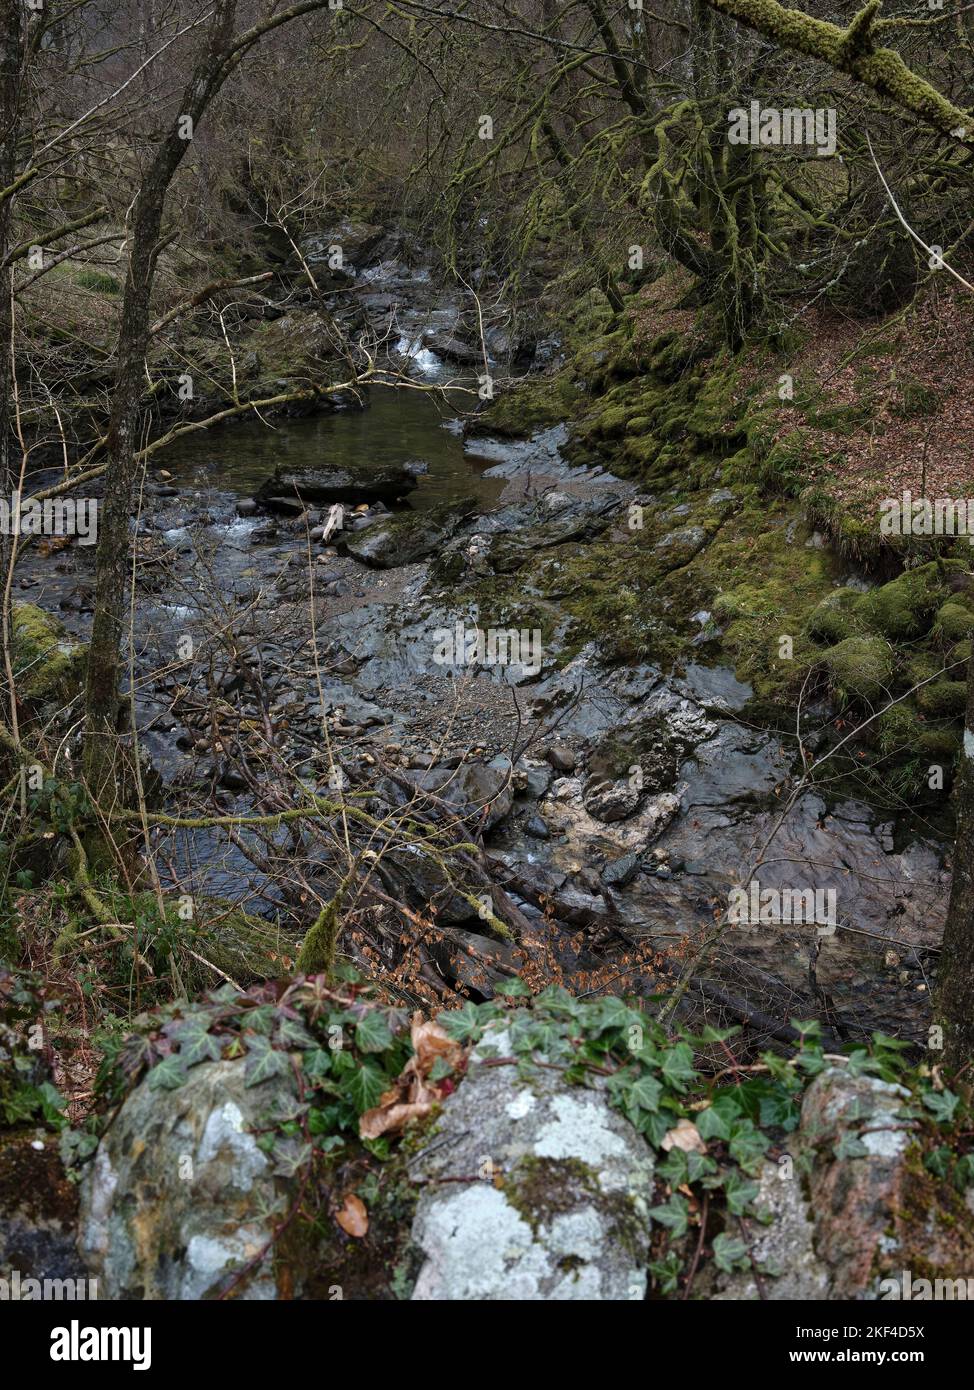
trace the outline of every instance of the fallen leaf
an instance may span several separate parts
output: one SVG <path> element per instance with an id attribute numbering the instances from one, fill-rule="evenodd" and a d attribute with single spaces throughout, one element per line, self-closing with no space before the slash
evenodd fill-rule
<path id="1" fill-rule="evenodd" d="M 387 1133 L 399 1133 L 411 1120 L 424 1118 L 429 1115 L 435 1105 L 433 1101 L 413 1103 L 397 1103 L 378 1107 L 366 1112 L 360 1117 L 359 1126 L 360 1137 L 364 1139 L 376 1139 Z"/>
<path id="2" fill-rule="evenodd" d="M 695 1124 L 683 1117 L 674 1128 L 668 1131 L 661 1142 L 661 1146 L 666 1152 L 675 1147 L 685 1152 L 695 1151 L 706 1154 L 707 1148 Z"/>
<path id="3" fill-rule="evenodd" d="M 430 1081 L 429 1074 L 436 1062 L 441 1060 L 452 1069 L 460 1067 L 464 1058 L 464 1048 L 450 1037 L 437 1022 L 423 1020 L 421 1013 L 415 1012 L 411 1022 L 411 1039 L 414 1051 L 392 1088 L 381 1095 L 379 1105 L 360 1116 L 359 1132 L 362 1139 L 375 1139 L 383 1135 L 399 1133 L 412 1120 L 426 1118 L 436 1104 L 455 1089 L 451 1077 L 443 1077 L 437 1082 Z"/>
<path id="4" fill-rule="evenodd" d="M 336 1220 L 340 1227 L 350 1236 L 357 1238 L 362 1238 L 367 1234 L 369 1223 L 368 1212 L 362 1200 L 353 1192 L 345 1195 L 343 1206 L 336 1214 Z"/>

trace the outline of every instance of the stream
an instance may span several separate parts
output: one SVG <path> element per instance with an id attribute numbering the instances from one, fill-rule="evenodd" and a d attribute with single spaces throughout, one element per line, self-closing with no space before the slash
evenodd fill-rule
<path id="1" fill-rule="evenodd" d="M 636 490 L 600 469 L 572 469 L 560 455 L 564 429 L 523 441 L 463 440 L 462 397 L 373 387 L 366 408 L 192 433 L 169 450 L 147 485 L 135 541 L 142 559 L 135 628 L 139 739 L 166 787 L 215 797 L 222 810 L 247 810 L 252 800 L 227 773 L 186 697 L 187 676 L 171 669 L 177 641 L 188 635 L 196 642 L 194 676 L 249 719 L 257 713 L 231 667 L 207 642 L 208 623 L 237 624 L 271 692 L 268 718 L 287 725 L 297 771 L 320 786 L 322 721 L 352 758 L 386 749 L 410 775 L 471 765 L 488 795 L 503 787 L 504 810 L 484 838 L 491 867 L 526 917 L 558 941 L 558 957 L 624 967 L 635 946 L 663 955 L 708 930 L 746 864 L 774 826 L 793 777 L 793 748 L 747 720 L 750 690 L 725 669 L 694 665 L 672 675 L 649 665 L 607 669 L 590 648 L 561 661 L 556 638 L 537 676 L 515 682 L 501 668 L 459 673 L 435 662 L 431 633 L 478 617 L 430 582 L 429 561 L 452 546 L 473 569 L 499 538 L 580 538 L 611 523 Z M 841 926 L 831 935 L 803 926 L 737 927 L 724 935 L 705 974 L 718 1003 L 784 1017 L 819 1016 L 848 1039 L 875 1028 L 914 1039 L 922 1034 L 947 888 L 941 846 L 916 837 L 900 845 L 893 826 L 859 801 L 830 805 L 812 789 L 798 799 L 761 870 L 761 887 L 814 884 L 836 890 Z M 299 465 L 426 462 L 407 506 L 421 520 L 443 504 L 471 497 L 475 510 L 423 559 L 391 568 L 373 569 L 333 546 L 309 545 L 308 533 L 328 508 L 300 520 L 264 514 L 250 499 L 282 460 Z M 22 598 L 57 612 L 72 632 L 86 638 L 92 598 L 93 550 L 76 546 L 47 557 L 31 546 L 18 571 Z M 216 831 L 176 835 L 161 847 L 166 878 L 198 892 L 233 898 L 254 893 L 254 866 Z M 635 793 L 599 766 L 599 748 L 607 736 L 651 730 L 647 783 Z M 458 380 L 423 344 L 415 325 L 398 343 L 411 354 L 415 384 Z M 452 920 L 457 931 L 475 937 L 480 923 L 461 903 Z M 632 974 L 631 987 L 650 995 L 658 986 L 649 970 Z M 535 742 L 510 763 L 528 726 L 540 730 Z M 319 662 L 309 638 L 312 583 Z"/>

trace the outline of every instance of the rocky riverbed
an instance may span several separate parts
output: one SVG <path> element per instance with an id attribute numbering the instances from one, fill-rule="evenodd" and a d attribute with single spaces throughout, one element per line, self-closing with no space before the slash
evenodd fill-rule
<path id="1" fill-rule="evenodd" d="M 681 661 L 610 660 L 595 623 L 578 621 L 578 565 L 610 550 L 631 557 L 633 586 L 668 578 L 659 606 L 673 612 L 672 582 L 735 521 L 735 490 L 714 485 L 703 497 L 713 523 L 673 496 L 641 494 L 600 465 L 572 464 L 570 431 L 559 425 L 516 439 L 486 435 L 478 417 L 462 419 L 465 360 L 456 303 L 438 300 L 426 272 L 381 258 L 362 272 L 355 312 L 419 389 L 374 387 L 360 409 L 197 436 L 152 472 L 132 527 L 138 572 L 135 650 L 139 740 L 166 786 L 227 812 L 254 806 L 254 786 L 240 769 L 270 735 L 296 776 L 321 789 L 338 767 L 357 779 L 390 775 L 453 803 L 483 839 L 489 871 L 562 971 L 602 972 L 638 992 L 652 993 L 679 972 L 761 850 L 761 889 L 815 888 L 836 895 L 837 919 L 826 932 L 814 923 L 738 926 L 724 933 L 689 997 L 785 1037 L 789 1017 L 816 1016 L 834 1039 L 849 1041 L 875 1029 L 916 1038 L 922 1033 L 947 884 L 937 839 L 904 833 L 889 816 L 812 784 L 794 795 L 801 767 L 828 720 L 828 709 L 811 701 L 786 733 L 752 716 L 752 688 L 714 660 L 707 643 L 715 621 L 687 591 L 681 600 L 688 636 Z M 169 880 L 192 892 L 244 897 L 271 914 L 281 899 L 236 842 L 202 831 L 178 834 L 161 846 Z M 34 547 L 19 571 L 23 596 L 58 614 L 83 638 L 91 602 L 91 554 L 78 547 L 44 556 Z M 434 906 L 476 956 L 479 995 L 519 965 L 511 944 L 494 940 L 474 905 L 421 877 L 396 884 L 418 912 Z M 488 354 L 514 351 L 498 328 L 487 341 Z M 472 979 L 446 965 L 447 983 Z M 301 931 L 287 909 L 284 936 Z M 214 735 L 213 708 L 230 740 Z"/>

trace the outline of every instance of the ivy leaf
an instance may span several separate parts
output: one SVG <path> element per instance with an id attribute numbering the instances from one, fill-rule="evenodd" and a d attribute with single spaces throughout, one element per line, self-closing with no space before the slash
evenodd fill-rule
<path id="1" fill-rule="evenodd" d="M 732 1215 L 746 1215 L 759 1191 L 759 1185 L 756 1181 L 742 1177 L 740 1173 L 732 1170 L 728 1173 L 724 1183 L 724 1188 L 728 1209 Z"/>
<path id="2" fill-rule="evenodd" d="M 742 1239 L 723 1232 L 714 1239 L 713 1246 L 714 1259 L 718 1269 L 730 1274 L 735 1268 L 749 1265 L 749 1258 L 746 1245 Z"/>
<path id="3" fill-rule="evenodd" d="M 274 1175 L 286 1178 L 292 1178 L 303 1169 L 312 1156 L 312 1145 L 291 1139 L 287 1139 L 275 1143 L 272 1154 L 275 1164 Z"/>
<path id="4" fill-rule="evenodd" d="M 868 1150 L 860 1138 L 852 1132 L 845 1132 L 841 1137 L 838 1143 L 832 1147 L 834 1156 L 839 1159 L 846 1159 L 862 1157 L 868 1155 Z"/>
<path id="5" fill-rule="evenodd" d="M 173 1090 L 181 1086 L 187 1078 L 187 1067 L 180 1054 L 173 1054 L 158 1062 L 147 1074 L 147 1081 L 150 1089 L 158 1089 Z"/>
<path id="6" fill-rule="evenodd" d="M 648 1269 L 663 1294 L 670 1294 L 677 1289 L 681 1266 L 679 1258 L 675 1252 L 669 1251 L 663 1260 L 649 1264 Z"/>
<path id="7" fill-rule="evenodd" d="M 285 1014 L 278 1019 L 276 1040 L 285 1050 L 296 1049 L 307 1049 L 315 1047 L 315 1041 L 309 1033 L 301 1020 Z"/>
<path id="8" fill-rule="evenodd" d="M 258 1034 L 247 1038 L 247 1055 L 245 1063 L 245 1085 L 249 1088 L 276 1076 L 290 1073 L 291 1066 L 287 1053 L 274 1049 L 268 1037 Z"/>
<path id="9" fill-rule="evenodd" d="M 761 1159 L 770 1146 L 770 1139 L 756 1128 L 750 1120 L 743 1119 L 736 1122 L 732 1129 L 729 1145 L 730 1154 L 745 1170 L 752 1170 Z"/>
<path id="10" fill-rule="evenodd" d="M 372 1010 L 364 1015 L 357 1024 L 355 1031 L 355 1044 L 360 1052 L 373 1053 L 385 1051 L 393 1045 L 395 1039 L 381 1010 Z"/>
<path id="11" fill-rule="evenodd" d="M 730 1139 L 733 1124 L 740 1119 L 742 1112 L 740 1102 L 735 1095 L 726 1092 L 717 1096 L 710 1105 L 696 1114 L 695 1121 L 699 1133 L 704 1140 L 717 1139 L 726 1141 Z"/>
<path id="12" fill-rule="evenodd" d="M 495 987 L 495 993 L 507 997 L 531 997 L 530 987 L 519 977 L 503 981 Z"/>
<path id="13" fill-rule="evenodd" d="M 438 1018 L 440 1024 L 450 1037 L 461 1042 L 479 1038 L 483 1028 L 480 1014 L 477 1006 L 468 1001 L 460 1009 L 447 1011 Z"/>
<path id="14" fill-rule="evenodd" d="M 666 1159 L 657 1169 L 658 1175 L 671 1187 L 678 1187 L 687 1182 L 688 1174 L 687 1154 L 675 1146 L 667 1155 Z"/>
<path id="15" fill-rule="evenodd" d="M 663 1088 L 661 1083 L 653 1077 L 647 1076 L 640 1076 L 628 1089 L 624 1094 L 629 1105 L 655 1113 L 659 1108 L 659 1102 L 662 1095 Z"/>
<path id="16" fill-rule="evenodd" d="M 359 1114 L 361 1114 L 377 1105 L 388 1084 L 388 1078 L 370 1062 L 363 1062 L 352 1074 L 345 1088 L 345 1092 Z"/>
<path id="17" fill-rule="evenodd" d="M 682 1042 L 676 1044 L 667 1050 L 663 1057 L 662 1072 L 665 1079 L 675 1089 L 683 1093 L 687 1088 L 687 1084 L 696 1079 L 697 1073 L 693 1065 L 693 1051 L 687 1043 Z"/>
<path id="18" fill-rule="evenodd" d="M 219 1060 L 222 1054 L 222 1047 L 220 1041 L 208 1031 L 212 1018 L 204 1014 L 195 1014 L 178 1022 L 171 1030 L 171 1036 L 179 1045 L 179 1054 L 188 1068 L 207 1060 Z"/>
<path id="19" fill-rule="evenodd" d="M 330 1051 L 322 1048 L 317 1048 L 313 1050 L 305 1052 L 303 1059 L 303 1069 L 306 1075 L 315 1079 L 322 1077 L 330 1072 L 332 1060 Z"/>
<path id="20" fill-rule="evenodd" d="M 265 1035 L 269 1037 L 272 1033 L 278 1017 L 275 1007 L 271 1004 L 263 1004 L 248 1010 L 244 1017 L 244 1026 L 255 1033 Z"/>
<path id="21" fill-rule="evenodd" d="M 657 1221 L 671 1230 L 674 1238 L 679 1239 L 685 1234 L 688 1228 L 688 1216 L 689 1212 L 687 1200 L 678 1194 L 672 1194 L 667 1203 L 651 1208 L 649 1214 Z"/>
<path id="22" fill-rule="evenodd" d="M 620 999 L 614 996 L 608 996 L 596 1002 L 590 1021 L 586 1020 L 587 1025 L 598 1031 L 604 1031 L 611 1028 L 622 1030 L 635 1026 L 643 1029 L 645 1022 L 643 1015 L 630 1008 Z"/>
<path id="23" fill-rule="evenodd" d="M 959 1102 L 959 1097 L 948 1089 L 939 1092 L 931 1091 L 925 1093 L 923 1097 L 923 1103 L 931 1112 L 938 1123 L 946 1123 L 952 1120 Z"/>

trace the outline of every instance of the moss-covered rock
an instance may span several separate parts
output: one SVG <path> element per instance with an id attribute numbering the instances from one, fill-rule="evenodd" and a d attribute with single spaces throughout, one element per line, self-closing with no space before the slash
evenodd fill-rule
<path id="1" fill-rule="evenodd" d="M 925 715 L 935 718 L 956 717 L 963 715 L 965 709 L 967 688 L 966 681 L 950 680 L 942 680 L 929 683 L 919 690 L 916 697 L 918 706 Z"/>
<path id="2" fill-rule="evenodd" d="M 914 709 L 908 702 L 902 702 L 886 709 L 877 720 L 879 751 L 886 756 L 895 755 L 913 747 L 921 734 L 923 726 Z"/>
<path id="3" fill-rule="evenodd" d="M 79 694 L 83 685 L 86 647 L 71 637 L 58 619 L 34 604 L 13 604 L 12 615 L 12 656 L 15 682 L 20 699 L 30 704 L 43 705 L 53 704 L 65 705 Z"/>
<path id="4" fill-rule="evenodd" d="M 825 654 L 824 660 L 833 688 L 845 698 L 873 702 L 889 689 L 894 667 L 893 654 L 887 642 L 876 636 L 847 637 Z"/>
<path id="5" fill-rule="evenodd" d="M 941 729 L 926 729 L 916 740 L 916 748 L 923 757 L 935 763 L 949 766 L 953 764 L 960 750 L 961 738 L 959 730 Z"/>
<path id="6" fill-rule="evenodd" d="M 943 577 L 935 563 L 931 562 L 916 569 L 908 571 L 897 578 L 862 595 L 855 608 L 856 618 L 871 630 L 894 641 L 910 641 L 926 633 L 943 598 Z"/>
<path id="7" fill-rule="evenodd" d="M 856 626 L 852 613 L 861 595 L 854 589 L 843 587 L 826 596 L 814 609 L 807 624 L 808 635 L 815 641 L 831 646 L 855 634 Z"/>
<path id="8" fill-rule="evenodd" d="M 946 643 L 960 642 L 969 637 L 974 628 L 974 611 L 965 603 L 956 598 L 952 598 L 942 605 L 937 611 L 934 627 L 934 634 Z"/>

